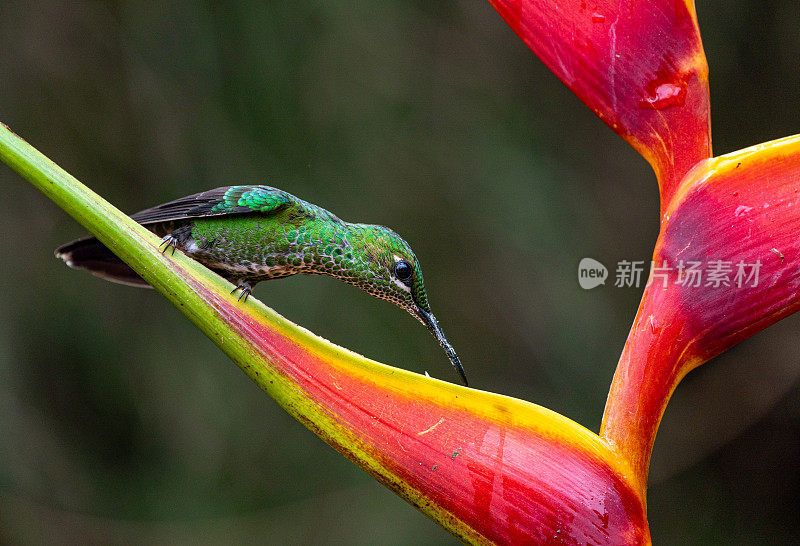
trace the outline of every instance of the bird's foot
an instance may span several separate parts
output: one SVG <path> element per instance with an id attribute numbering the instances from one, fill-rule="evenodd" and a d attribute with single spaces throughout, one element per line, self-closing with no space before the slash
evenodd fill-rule
<path id="1" fill-rule="evenodd" d="M 169 234 L 162 238 L 160 243 L 159 248 L 163 247 L 162 250 L 162 254 L 166 253 L 166 251 L 172 246 L 172 255 L 174 255 L 176 249 L 179 241 L 173 234 Z"/>
<path id="2" fill-rule="evenodd" d="M 236 294 L 234 293 L 241 289 L 241 293 L 236 301 L 242 301 L 242 300 L 246 302 L 252 291 L 252 286 L 247 283 L 239 283 L 231 292 L 231 294 Z"/>

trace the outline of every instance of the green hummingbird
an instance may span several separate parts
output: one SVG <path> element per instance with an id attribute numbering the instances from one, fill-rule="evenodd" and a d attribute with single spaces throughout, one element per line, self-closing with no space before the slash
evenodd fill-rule
<path id="1" fill-rule="evenodd" d="M 467 380 L 462 365 L 430 309 L 419 263 L 408 243 L 393 231 L 383 226 L 345 222 L 326 210 L 273 187 L 256 185 L 217 188 L 185 197 L 144 210 L 130 217 L 162 238 L 163 252 L 178 249 L 236 285 L 231 294 L 241 291 L 238 300 L 247 299 L 257 282 L 303 273 L 328 275 L 358 287 L 372 295 L 389 301 L 408 311 L 431 331 L 467 386 Z M 54 253 L 71 267 L 86 269 L 95 275 L 114 282 L 143 287 L 149 286 L 144 280 L 94 237 L 85 237 L 62 246 Z"/>

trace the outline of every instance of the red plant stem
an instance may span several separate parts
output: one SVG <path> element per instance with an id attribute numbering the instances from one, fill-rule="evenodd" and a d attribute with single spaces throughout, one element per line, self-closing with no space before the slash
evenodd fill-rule
<path id="1" fill-rule="evenodd" d="M 631 465 L 644 498 L 650 456 L 660 421 L 672 393 L 679 382 L 690 369 L 702 362 L 694 355 L 691 345 L 687 347 L 684 341 L 690 329 L 689 325 L 679 319 L 665 321 L 659 310 L 667 306 L 665 291 L 653 290 L 645 293 L 616 370 L 607 401 L 600 436 L 609 443 L 610 447 L 621 454 Z"/>

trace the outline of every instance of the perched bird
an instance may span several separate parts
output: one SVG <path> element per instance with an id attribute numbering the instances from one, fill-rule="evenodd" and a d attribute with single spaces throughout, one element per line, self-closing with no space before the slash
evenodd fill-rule
<path id="1" fill-rule="evenodd" d="M 238 300 L 246 300 L 257 282 L 301 273 L 329 275 L 354 285 L 379 298 L 387 300 L 408 311 L 432 332 L 466 385 L 467 381 L 463 368 L 454 350 L 445 337 L 429 306 L 419 263 L 408 243 L 393 231 L 383 226 L 344 222 L 328 211 L 281 190 L 266 186 L 232 186 L 218 188 L 181 198 L 134 214 L 133 219 L 162 237 L 163 251 L 178 249 L 236 285 L 233 292 L 242 291 Z M 54 253 L 71 267 L 85 269 L 98 276 L 119 283 L 145 287 L 149 286 L 144 280 L 94 237 L 86 237 L 62 246 Z"/>

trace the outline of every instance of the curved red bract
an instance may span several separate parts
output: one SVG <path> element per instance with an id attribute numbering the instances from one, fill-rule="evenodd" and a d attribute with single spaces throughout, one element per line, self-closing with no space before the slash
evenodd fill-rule
<path id="1" fill-rule="evenodd" d="M 665 213 L 653 258 L 664 274 L 646 288 L 612 385 L 601 435 L 622 451 L 640 476 L 646 476 L 649 457 L 659 422 L 673 389 L 688 371 L 800 308 L 800 136 L 761 145 L 699 164 L 685 179 L 674 201 Z M 710 276 L 695 287 L 695 279 L 677 285 L 679 265 L 686 267 L 692 262 L 702 264 Z M 727 277 L 728 286 L 713 279 L 713 270 L 719 280 Z M 741 269 L 743 275 L 737 283 L 736 276 Z"/>
<path id="2" fill-rule="evenodd" d="M 600 0 L 593 2 L 581 0 L 489 0 L 510 26 L 531 49 L 579 98 L 651 163 L 658 177 L 661 193 L 662 211 L 668 206 L 681 179 L 698 162 L 711 156 L 708 71 L 697 24 L 693 0 Z"/>
<path id="3" fill-rule="evenodd" d="M 286 408 L 322 438 L 460 538 L 472 541 L 508 544 L 578 541 L 593 544 L 640 544 L 650 540 L 639 489 L 617 457 L 595 435 L 568 420 L 536 406 L 497 395 L 477 392 L 424 378 L 414 381 L 389 379 L 364 372 L 330 354 L 321 354 L 252 315 L 230 298 L 221 298 L 198 283 L 194 288 L 200 296 L 210 302 L 240 336 L 255 341 L 253 347 L 265 361 L 264 372 L 279 374 L 301 396 L 325 413 L 341 435 L 289 402 Z M 251 366 L 250 373 L 262 373 Z"/>

